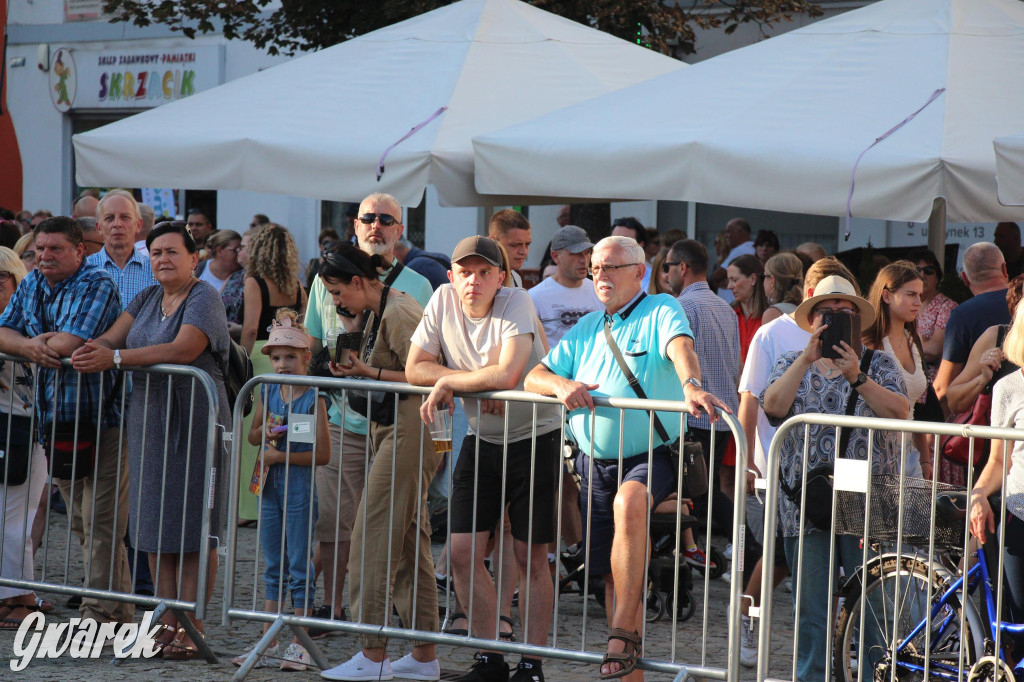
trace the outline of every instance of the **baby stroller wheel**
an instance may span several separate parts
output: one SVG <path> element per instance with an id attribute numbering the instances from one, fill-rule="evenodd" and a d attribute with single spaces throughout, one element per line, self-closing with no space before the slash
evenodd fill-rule
<path id="1" fill-rule="evenodd" d="M 696 608 L 696 601 L 691 590 L 686 591 L 681 591 L 678 596 L 677 615 L 678 622 L 684 622 L 694 615 Z"/>

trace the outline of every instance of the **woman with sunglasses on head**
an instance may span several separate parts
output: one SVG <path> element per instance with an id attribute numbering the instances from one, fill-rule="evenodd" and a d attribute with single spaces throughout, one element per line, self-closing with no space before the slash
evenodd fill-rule
<path id="1" fill-rule="evenodd" d="M 388 394 L 383 407 L 375 404 L 368 410 L 370 422 L 367 434 L 372 462 L 355 517 L 348 565 L 350 602 L 353 620 L 382 626 L 390 622 L 392 604 L 406 626 L 430 632 L 438 629 L 437 586 L 431 552 L 427 490 L 442 457 L 422 436 L 418 416 L 420 401 Z M 381 255 L 370 255 L 352 244 L 337 244 L 323 254 L 318 272 L 334 304 L 351 312 L 368 311 L 361 347 L 340 364 L 330 362 L 330 370 L 337 377 L 354 377 L 404 383 L 406 361 L 412 336 L 423 315 L 423 309 L 413 297 L 384 284 L 379 276 L 391 266 Z M 371 679 L 409 676 L 413 679 L 440 679 L 440 669 L 433 643 L 413 641 L 412 652 L 392 664 L 387 655 L 387 638 L 374 635 L 360 636 L 361 650 L 352 659 L 322 674 L 330 680 Z M 366 410 L 361 404 L 350 404 L 348 409 Z"/>
<path id="2" fill-rule="evenodd" d="M 210 594 L 197 596 L 200 552 L 209 551 L 207 588 L 212 591 L 217 565 L 216 547 L 212 536 L 219 533 L 222 503 L 211 509 L 210 537 L 201 536 L 201 520 L 206 500 L 208 407 L 206 394 L 190 378 L 154 377 L 140 373 L 135 374 L 125 424 L 130 465 L 130 490 L 125 492 L 129 506 L 129 534 L 135 547 L 147 554 L 159 597 L 188 601 L 207 600 Z M 145 289 L 136 296 L 111 328 L 97 339 L 87 341 L 71 355 L 72 364 L 79 372 L 96 372 L 123 366 L 147 366 L 160 363 L 190 365 L 209 374 L 218 393 L 217 424 L 231 424 L 222 370 L 228 363 L 229 340 L 223 306 L 215 289 L 192 275 L 199 259 L 197 246 L 183 221 L 158 223 L 146 239 L 156 284 Z M 160 619 L 164 626 L 156 638 L 166 658 L 194 658 L 198 650 L 170 611 Z M 226 453 L 218 446 L 213 455 L 213 468 L 226 472 Z"/>
<path id="3" fill-rule="evenodd" d="M 762 323 L 762 317 L 768 305 L 762 278 L 764 270 L 760 260 L 755 255 L 742 255 L 733 260 L 727 268 L 728 286 L 734 297 L 733 307 L 737 315 L 739 324 L 741 368 L 746 356 L 752 337 Z"/>
<path id="4" fill-rule="evenodd" d="M 652 269 L 652 275 L 646 292 L 652 295 L 664 293 L 672 296 L 672 291 L 668 279 L 669 268 L 665 266 L 665 262 L 670 249 L 666 248 L 661 248 L 653 260 L 651 267 Z"/>
<path id="5" fill-rule="evenodd" d="M 922 247 L 907 254 L 907 260 L 915 264 L 923 283 L 923 291 L 921 299 L 922 306 L 917 318 L 917 330 L 922 342 L 922 349 L 926 375 L 930 384 L 934 381 L 941 359 L 944 340 L 944 331 L 951 312 L 957 307 L 957 303 L 937 290 L 943 275 L 941 265 L 933 252 Z"/>

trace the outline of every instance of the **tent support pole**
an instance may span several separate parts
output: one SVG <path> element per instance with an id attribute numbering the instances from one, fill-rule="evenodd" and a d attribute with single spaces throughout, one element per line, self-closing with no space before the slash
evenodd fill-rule
<path id="1" fill-rule="evenodd" d="M 687 217 L 686 230 L 688 239 L 695 240 L 697 231 L 697 202 L 693 201 L 687 201 Z"/>
<path id="2" fill-rule="evenodd" d="M 939 197 L 934 200 L 932 211 L 928 221 L 928 247 L 934 253 L 941 263 L 945 263 L 946 223 L 947 216 L 946 207 L 946 202 L 944 198 Z"/>

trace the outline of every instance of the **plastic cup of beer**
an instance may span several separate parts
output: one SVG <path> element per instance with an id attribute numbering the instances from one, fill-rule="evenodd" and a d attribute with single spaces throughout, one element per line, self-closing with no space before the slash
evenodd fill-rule
<path id="1" fill-rule="evenodd" d="M 436 453 L 442 453 L 452 451 L 452 418 L 446 408 L 439 409 L 435 408 L 432 412 L 432 421 L 429 427 L 431 436 Z"/>

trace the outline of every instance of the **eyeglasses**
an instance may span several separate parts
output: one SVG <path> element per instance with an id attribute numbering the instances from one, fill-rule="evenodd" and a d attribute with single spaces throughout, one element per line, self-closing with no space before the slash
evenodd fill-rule
<path id="1" fill-rule="evenodd" d="M 812 311 L 812 316 L 822 315 L 823 313 L 830 312 L 848 314 L 855 314 L 859 311 L 853 308 L 846 307 L 835 309 L 827 307 L 816 308 L 816 309 Z"/>
<path id="2" fill-rule="evenodd" d="M 391 226 L 399 221 L 394 216 L 387 214 L 366 213 L 359 216 L 357 220 L 366 225 L 371 225 L 378 220 L 385 227 Z"/>
<path id="3" fill-rule="evenodd" d="M 6 283 L 7 281 L 11 279 L 12 275 L 10 272 L 0 272 L 0 284 Z"/>
<path id="4" fill-rule="evenodd" d="M 626 263 L 628 264 L 614 265 L 595 265 L 588 269 L 588 273 L 592 276 L 598 276 L 603 272 L 609 272 L 633 266 L 639 265 L 641 263 Z"/>
<path id="5" fill-rule="evenodd" d="M 36 254 L 34 250 L 26 250 L 21 256 L 21 260 L 33 260 Z"/>
<path id="6" fill-rule="evenodd" d="M 917 268 L 918 273 L 925 276 L 932 276 L 937 274 L 937 268 L 933 266 L 926 266 Z"/>
<path id="7" fill-rule="evenodd" d="M 664 262 L 662 265 L 662 272 L 667 274 L 671 268 L 681 264 L 683 261 L 677 261 L 673 262 Z"/>

